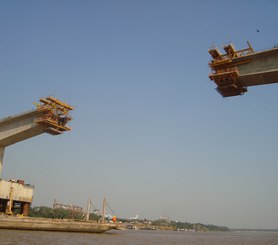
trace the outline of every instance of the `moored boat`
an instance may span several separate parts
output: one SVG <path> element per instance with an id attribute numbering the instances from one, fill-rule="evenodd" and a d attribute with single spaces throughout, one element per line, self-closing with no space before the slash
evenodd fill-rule
<path id="1" fill-rule="evenodd" d="M 0 217 L 0 229 L 23 230 L 46 231 L 72 232 L 98 233 L 102 233 L 114 229 L 119 229 L 116 223 L 99 223 L 91 221 L 79 221 L 67 219 L 58 219 L 40 218 L 26 217 L 22 217 L 8 216 L 4 215 Z"/>

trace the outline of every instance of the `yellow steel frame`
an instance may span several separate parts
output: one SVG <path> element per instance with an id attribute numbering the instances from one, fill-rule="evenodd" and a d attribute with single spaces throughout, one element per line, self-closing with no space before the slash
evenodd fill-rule
<path id="1" fill-rule="evenodd" d="M 50 97 L 42 98 L 39 100 L 41 104 L 36 103 L 37 107 L 37 110 L 42 111 L 42 115 L 36 122 L 43 125 L 54 129 L 53 133 L 57 134 L 62 132 L 71 130 L 71 128 L 65 125 L 73 118 L 69 115 L 69 111 L 75 109 L 71 106 L 53 97 L 49 96 Z M 52 133 L 52 130 L 48 131 Z"/>

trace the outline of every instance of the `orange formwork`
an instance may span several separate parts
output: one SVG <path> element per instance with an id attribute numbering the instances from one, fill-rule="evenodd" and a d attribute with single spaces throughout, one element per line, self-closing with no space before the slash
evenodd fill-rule
<path id="1" fill-rule="evenodd" d="M 209 64 L 212 71 L 213 72 L 209 74 L 209 78 L 215 82 L 217 86 L 216 90 L 224 97 L 227 97 L 241 95 L 247 92 L 247 88 L 242 85 L 238 78 L 239 74 L 237 66 L 243 62 L 238 62 L 233 59 L 251 54 L 255 52 L 254 51 L 249 42 L 247 42 L 249 47 L 245 49 L 240 50 L 236 50 L 233 44 L 224 45 L 223 48 L 226 53 L 222 54 L 217 48 L 213 48 L 208 50 L 213 59 Z M 244 63 L 250 62 L 252 60 L 245 60 Z"/>
<path id="2" fill-rule="evenodd" d="M 45 98 L 41 98 L 40 100 L 41 104 L 36 103 L 38 112 L 39 111 L 44 111 L 44 112 L 36 121 L 36 122 L 44 127 L 46 132 L 53 135 L 58 135 L 66 131 L 70 131 L 71 129 L 67 124 L 68 122 L 72 120 L 72 118 L 69 114 L 70 111 L 74 109 L 73 107 L 53 97 L 47 97 Z"/>

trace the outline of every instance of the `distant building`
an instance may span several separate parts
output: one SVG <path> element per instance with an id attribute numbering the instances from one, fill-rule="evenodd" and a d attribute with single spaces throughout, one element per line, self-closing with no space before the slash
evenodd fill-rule
<path id="1" fill-rule="evenodd" d="M 136 213 L 135 217 L 130 217 L 129 220 L 133 221 L 137 221 L 139 219 L 139 215 L 137 214 Z"/>
<path id="2" fill-rule="evenodd" d="M 97 209 L 95 209 L 91 212 L 94 214 L 98 216 L 102 215 L 101 214 L 101 211 Z"/>
<path id="3" fill-rule="evenodd" d="M 53 209 L 62 209 L 78 212 L 83 212 L 83 208 L 79 206 L 73 205 L 63 204 L 57 203 L 56 199 L 54 200 Z"/>
<path id="4" fill-rule="evenodd" d="M 171 223 L 171 220 L 169 216 L 165 217 L 160 217 L 160 219 L 158 220 L 164 221 L 168 223 Z"/>

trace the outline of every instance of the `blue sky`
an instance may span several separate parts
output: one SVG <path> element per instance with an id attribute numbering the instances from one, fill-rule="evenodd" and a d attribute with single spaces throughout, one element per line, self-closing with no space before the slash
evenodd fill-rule
<path id="1" fill-rule="evenodd" d="M 210 56 L 207 51 L 213 45 L 220 47 L 225 43 L 232 42 L 239 49 L 246 48 L 248 39 L 256 51 L 272 48 L 278 41 L 278 1 L 155 1 L 62 1 L 0 1 L 0 58 L 1 74 L 0 118 L 30 110 L 36 108 L 32 103 L 43 97 L 52 95 L 74 106 L 72 126 L 73 130 L 69 133 L 55 137 L 45 134 L 6 148 L 3 169 L 3 179 L 19 178 L 35 185 L 34 206 L 43 205 L 52 206 L 54 198 L 59 202 L 85 206 L 89 197 L 99 207 L 104 196 L 118 216 L 127 218 L 136 214 L 141 218 L 157 219 L 162 216 L 168 216 L 174 220 L 222 225 L 232 228 L 278 228 L 278 179 L 277 126 L 278 84 L 253 87 L 243 96 L 223 99 L 215 90 L 215 84 L 208 79 Z"/>

